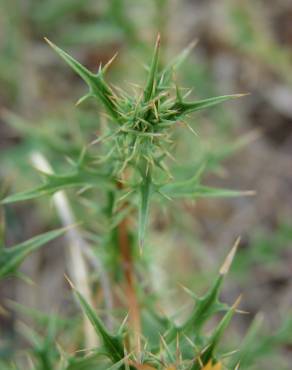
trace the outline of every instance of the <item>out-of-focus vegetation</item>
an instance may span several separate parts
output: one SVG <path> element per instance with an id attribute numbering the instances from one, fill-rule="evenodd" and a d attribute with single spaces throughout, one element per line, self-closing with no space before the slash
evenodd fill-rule
<path id="1" fill-rule="evenodd" d="M 75 107 L 74 102 L 87 92 L 83 82 L 57 58 L 44 41 L 45 36 L 77 58 L 89 70 L 96 72 L 118 52 L 118 56 L 107 71 L 106 78 L 114 87 L 118 86 L 134 101 L 139 101 L 148 75 L 153 43 L 157 33 L 161 34 L 159 71 L 195 39 L 199 42 L 173 76 L 177 84 L 193 91 L 187 99 L 191 101 L 218 95 L 249 92 L 249 96 L 194 115 L 179 124 L 169 145 L 166 162 L 177 182 L 185 183 L 202 169 L 205 177 L 200 182 L 219 188 L 256 190 L 256 196 L 251 198 L 184 200 L 155 199 L 151 208 L 143 253 L 140 257 L 136 233 L 131 234 L 135 264 L 136 290 L 141 311 L 145 351 L 155 353 L 154 358 L 143 358 L 149 365 L 135 365 L 139 369 L 173 366 L 179 368 L 211 368 L 208 343 L 215 343 L 220 316 L 216 315 L 204 329 L 204 335 L 198 339 L 194 330 L 178 337 L 180 352 L 167 340 L 193 315 L 192 300 L 177 284 L 188 287 L 187 292 L 204 292 L 216 278 L 219 265 L 237 236 L 242 235 L 239 248 L 220 298 L 231 306 L 242 291 L 241 314 L 235 315 L 216 353 L 216 358 L 228 368 L 253 369 L 289 369 L 291 361 L 291 252 L 292 228 L 291 218 L 292 112 L 291 107 L 292 33 L 291 26 L 292 6 L 290 1 L 219 1 L 121 0 L 33 1 L 1 0 L 0 25 L 0 107 L 1 198 L 38 187 L 45 171 L 64 175 L 71 169 L 69 182 L 82 187 L 81 191 L 66 189 L 67 201 L 49 197 L 3 206 L 0 258 L 0 277 L 13 272 L 25 256 L 27 249 L 16 259 L 13 246 L 38 234 L 43 234 L 24 246 L 33 249 L 64 231 L 44 233 L 77 221 L 82 223 L 63 239 L 59 239 L 26 259 L 18 273 L 21 279 L 4 279 L 0 286 L 0 367 L 4 369 L 82 369 L 109 368 L 108 362 L 97 352 L 87 350 L 97 345 L 97 338 L 89 322 L 82 320 L 63 275 L 65 270 L 77 289 L 77 299 L 95 326 L 116 369 L 122 367 L 128 354 L 121 345 L 119 336 L 108 339 L 107 333 L 117 329 L 125 316 L 128 304 L 122 263 L 114 248 L 113 231 L 125 216 L 130 218 L 130 229 L 136 230 L 136 220 L 132 209 L 125 207 L 109 222 L 110 202 L 101 191 L 96 194 L 91 187 L 91 178 L 75 171 L 95 159 L 92 149 L 100 146 L 110 120 L 98 102 L 88 99 Z M 49 188 L 37 189 L 48 194 L 66 186 L 51 174 Z M 100 163 L 107 163 L 113 144 L 109 143 Z M 197 359 L 193 366 L 180 360 L 193 357 Z M 98 316 L 91 311 L 83 297 L 98 311 Z M 202 363 L 195 357 L 203 347 Z M 94 141 L 95 145 L 86 152 L 82 149 Z M 99 178 L 101 189 L 105 190 L 107 185 Z M 133 205 L 140 205 L 134 193 Z M 112 353 L 108 345 L 115 347 Z"/>

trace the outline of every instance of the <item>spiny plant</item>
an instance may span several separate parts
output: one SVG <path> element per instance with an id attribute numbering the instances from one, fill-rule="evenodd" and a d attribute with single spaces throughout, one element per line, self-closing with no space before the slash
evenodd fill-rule
<path id="1" fill-rule="evenodd" d="M 116 194 L 127 198 L 127 205 L 131 196 L 139 194 L 139 244 L 143 246 L 148 214 L 150 197 L 155 193 L 167 198 L 185 198 L 237 196 L 248 193 L 243 192 L 209 188 L 200 184 L 200 179 L 204 169 L 203 165 L 189 181 L 181 182 L 170 181 L 172 175 L 166 164 L 167 158 L 171 157 L 173 129 L 191 113 L 208 108 L 228 100 L 241 97 L 242 94 L 219 96 L 187 103 L 173 80 L 173 72 L 183 61 L 192 48 L 187 49 L 176 59 L 160 72 L 159 67 L 159 48 L 160 40 L 158 36 L 146 85 L 144 89 L 133 96 L 119 89 L 113 89 L 103 78 L 114 58 L 96 74 L 91 72 L 54 44 L 47 40 L 53 48 L 84 80 L 88 84 L 89 92 L 76 103 L 79 104 L 90 97 L 96 98 L 102 102 L 106 109 L 110 120 L 105 133 L 92 142 L 90 146 L 102 143 L 101 153 L 92 157 L 88 153 L 89 146 L 83 150 L 73 172 L 65 176 L 49 175 L 45 174 L 46 180 L 45 184 L 34 190 L 10 196 L 5 199 L 4 203 L 36 198 L 42 195 L 51 194 L 63 188 L 81 186 L 98 186 L 101 182 L 109 188 L 117 188 Z"/>
<path id="2" fill-rule="evenodd" d="M 191 313 L 180 325 L 173 319 L 160 315 L 155 308 L 156 302 L 147 299 L 147 293 L 143 291 L 143 282 L 137 279 L 136 271 L 144 247 L 151 202 L 175 199 L 195 199 L 203 197 L 224 197 L 237 196 L 250 193 L 209 187 L 200 183 L 205 169 L 204 163 L 194 169 L 194 175 L 185 181 L 175 180 L 171 168 L 172 152 L 175 148 L 175 129 L 180 122 L 193 131 L 187 121 L 190 114 L 243 95 L 227 95 L 192 101 L 186 100 L 189 93 L 178 87 L 174 74 L 192 49 L 193 44 L 165 67 L 161 67 L 159 59 L 160 39 L 158 35 L 149 69 L 147 80 L 143 88 L 138 87 L 133 94 L 110 85 L 105 79 L 105 75 L 114 58 L 96 73 L 91 72 L 68 54 L 48 40 L 49 44 L 88 85 L 89 92 L 79 100 L 78 104 L 89 98 L 97 99 L 105 107 L 107 124 L 101 133 L 81 151 L 78 161 L 70 162 L 73 168 L 66 174 L 42 173 L 45 183 L 34 189 L 8 196 L 1 202 L 5 204 L 37 198 L 71 188 L 79 188 L 79 193 L 88 194 L 87 203 L 89 207 L 96 198 L 92 194 L 105 194 L 101 201 L 105 204 L 99 211 L 100 220 L 105 226 L 100 241 L 106 252 L 113 255 L 114 269 L 121 271 L 125 298 L 129 315 L 113 335 L 85 297 L 71 284 L 76 298 L 100 339 L 100 346 L 84 353 L 70 354 L 60 350 L 52 338 L 55 325 L 49 325 L 50 333 L 44 341 L 30 331 L 29 335 L 33 343 L 34 370 L 58 369 L 62 370 L 125 369 L 166 369 L 219 370 L 224 364 L 218 348 L 223 334 L 239 304 L 240 298 L 231 306 L 222 303 L 219 298 L 223 281 L 234 256 L 238 242 L 228 256 L 211 288 L 201 298 L 190 292 L 196 304 Z M 224 315 L 210 335 L 206 335 L 204 324 L 221 311 Z M 114 277 L 112 284 L 120 283 L 121 278 Z M 138 227 L 134 221 L 138 214 Z M 237 363 L 232 368 L 239 368 Z"/>

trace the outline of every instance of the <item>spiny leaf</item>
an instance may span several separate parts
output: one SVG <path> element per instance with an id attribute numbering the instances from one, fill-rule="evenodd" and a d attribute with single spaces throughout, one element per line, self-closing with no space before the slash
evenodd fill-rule
<path id="1" fill-rule="evenodd" d="M 195 41 L 190 44 L 175 58 L 165 67 L 161 73 L 161 78 L 162 84 L 167 84 L 170 82 L 171 76 L 172 73 L 181 66 L 181 65 L 187 58 L 190 54 L 193 49 L 196 45 L 198 41 Z"/>
<path id="2" fill-rule="evenodd" d="M 213 285 L 206 294 L 202 297 L 196 299 L 196 303 L 195 308 L 193 313 L 187 321 L 183 326 L 183 330 L 187 330 L 191 328 L 192 331 L 198 333 L 206 321 L 210 317 L 215 313 L 226 310 L 228 306 L 220 302 L 218 298 L 220 293 L 224 278 L 229 271 L 229 269 L 232 263 L 238 247 L 241 238 L 237 238 L 231 250 L 228 254 L 223 264 L 220 269 L 219 274 Z"/>
<path id="3" fill-rule="evenodd" d="M 97 75 L 91 72 L 80 63 L 60 48 L 46 38 L 45 37 L 46 42 L 64 59 L 67 63 L 87 84 L 90 90 L 90 95 L 94 95 L 100 99 L 107 109 L 111 116 L 119 121 L 120 117 L 115 103 L 117 99 L 113 92 L 107 83 L 103 80 L 103 73 L 102 69 Z"/>
<path id="4" fill-rule="evenodd" d="M 96 332 L 101 339 L 108 356 L 114 363 L 119 361 L 124 358 L 124 353 L 122 340 L 120 336 L 115 336 L 108 332 L 108 331 L 99 318 L 96 313 L 81 294 L 74 288 L 74 293 L 82 309 L 92 324 Z"/>
<path id="5" fill-rule="evenodd" d="M 56 230 L 47 232 L 40 235 L 34 237 L 26 241 L 15 246 L 9 248 L 5 248 L 1 249 L 0 254 L 0 279 L 14 274 L 21 263 L 25 258 L 28 255 L 50 241 L 62 235 L 66 232 L 67 228 L 63 228 Z"/>
<path id="6" fill-rule="evenodd" d="M 178 333 L 182 333 L 186 334 L 190 332 L 198 334 L 203 325 L 207 320 L 210 317 L 217 312 L 221 311 L 225 309 L 226 311 L 226 306 L 222 304 L 218 301 L 218 297 L 223 281 L 223 275 L 219 275 L 214 284 L 204 296 L 196 299 L 196 304 L 193 312 L 187 320 L 181 327 L 173 326 L 169 332 L 165 336 L 165 341 L 170 344 L 176 337 Z"/>
<path id="7" fill-rule="evenodd" d="M 42 196 L 54 194 L 55 192 L 66 189 L 76 187 L 92 186 L 96 186 L 100 184 L 106 185 L 107 183 L 106 176 L 99 173 L 90 171 L 83 169 L 77 169 L 77 170 L 66 175 L 44 174 L 45 178 L 45 183 L 37 188 L 27 191 L 18 193 L 8 196 L 2 200 L 1 204 L 5 204 L 12 203 L 27 200 L 34 199 Z"/>
<path id="8" fill-rule="evenodd" d="M 233 305 L 228 311 L 218 325 L 215 330 L 208 342 L 207 347 L 207 348 L 204 352 L 200 357 L 200 361 L 197 361 L 193 368 L 193 370 L 197 370 L 201 369 L 200 363 L 207 364 L 208 364 L 209 361 L 213 361 L 214 352 L 217 347 L 220 340 L 223 334 L 230 322 L 241 300 L 240 296 Z"/>
<path id="9" fill-rule="evenodd" d="M 197 333 L 210 316 L 211 316 L 216 312 L 221 311 L 225 306 L 220 304 L 218 297 L 222 286 L 223 280 L 223 275 L 219 275 L 215 281 L 214 285 L 210 289 L 203 297 L 197 299 L 194 311 L 190 317 L 187 321 L 183 326 L 183 331 L 191 330 Z"/>
<path id="10" fill-rule="evenodd" d="M 227 197 L 250 196 L 255 194 L 255 192 L 253 191 L 241 191 L 225 189 L 215 188 L 201 185 L 196 188 L 196 189 L 193 195 L 195 199 L 196 198 L 216 198 Z"/>
<path id="11" fill-rule="evenodd" d="M 232 99 L 239 98 L 246 95 L 247 94 L 235 94 L 233 95 L 227 95 L 214 97 L 196 101 L 194 102 L 184 102 L 178 101 L 173 105 L 172 110 L 176 111 L 176 113 L 172 114 L 176 119 L 186 114 L 197 111 L 212 107 L 221 103 Z"/>
<path id="12" fill-rule="evenodd" d="M 192 199 L 201 198 L 209 198 L 230 197 L 234 197 L 246 195 L 252 195 L 255 193 L 251 191 L 239 191 L 224 189 L 208 187 L 209 186 L 200 185 L 198 179 L 197 173 L 194 177 L 188 180 L 179 182 L 175 182 L 164 185 L 159 188 L 159 192 L 167 197 L 174 198 L 194 198 Z"/>
<path id="13" fill-rule="evenodd" d="M 149 212 L 149 207 L 150 199 L 152 184 L 151 177 L 150 173 L 147 173 L 140 186 L 140 193 L 139 214 L 139 223 L 138 234 L 139 244 L 140 248 L 143 248 L 145 236 L 145 233 L 148 220 Z"/>
<path id="14" fill-rule="evenodd" d="M 239 305 L 241 301 L 241 296 L 238 297 L 238 298 L 232 306 L 225 315 L 215 330 L 215 331 L 211 338 L 210 343 L 209 351 L 212 353 L 217 346 L 219 342 L 219 341 L 230 322 Z"/>
<path id="15" fill-rule="evenodd" d="M 158 35 L 157 38 L 153 56 L 152 59 L 150 70 L 144 93 L 144 102 L 148 102 L 151 98 L 153 94 L 155 85 L 155 83 L 157 76 L 158 63 L 159 59 L 160 39 L 160 35 Z"/>
<path id="16" fill-rule="evenodd" d="M 177 333 L 181 332 L 185 334 L 189 332 L 199 334 L 202 327 L 209 318 L 216 313 L 227 310 L 228 306 L 220 302 L 218 298 L 221 290 L 225 275 L 227 274 L 236 252 L 240 240 L 238 237 L 235 242 L 233 247 L 227 256 L 221 268 L 220 267 L 219 275 L 216 279 L 213 285 L 207 292 L 204 296 L 200 297 L 194 296 L 193 297 L 196 303 L 193 311 L 190 316 L 182 326 L 178 327 L 174 327 L 166 334 L 165 339 L 168 344 L 176 338 Z"/>

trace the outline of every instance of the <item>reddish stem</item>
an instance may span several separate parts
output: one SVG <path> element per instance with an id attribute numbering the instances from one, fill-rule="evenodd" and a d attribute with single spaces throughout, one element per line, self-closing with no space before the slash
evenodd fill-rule
<path id="1" fill-rule="evenodd" d="M 128 221 L 126 217 L 118 224 L 118 240 L 123 271 L 126 285 L 125 290 L 128 302 L 130 324 L 132 328 L 134 337 L 134 344 L 136 352 L 140 353 L 141 349 L 140 336 L 141 331 L 140 312 L 139 304 L 137 298 L 135 290 L 135 278 L 134 263 L 132 253 L 131 244 L 128 231 Z M 122 185 L 119 181 L 118 188 L 122 189 Z"/>

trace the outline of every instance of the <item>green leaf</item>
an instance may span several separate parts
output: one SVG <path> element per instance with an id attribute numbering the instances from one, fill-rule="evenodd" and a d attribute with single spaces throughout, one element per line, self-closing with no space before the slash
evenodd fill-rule
<path id="1" fill-rule="evenodd" d="M 152 188 L 152 182 L 150 173 L 148 172 L 142 182 L 140 186 L 140 192 L 139 213 L 139 220 L 138 235 L 139 245 L 141 249 L 143 248 L 147 223 L 148 222 L 149 210 L 150 197 Z"/>
<path id="2" fill-rule="evenodd" d="M 219 274 L 212 286 L 206 293 L 205 295 L 201 297 L 191 294 L 194 299 L 196 303 L 192 313 L 191 313 L 189 317 L 184 324 L 179 327 L 175 326 L 169 331 L 165 337 L 166 342 L 169 343 L 175 339 L 178 333 L 182 333 L 185 335 L 189 333 L 195 333 L 196 336 L 198 336 L 203 326 L 210 317 L 219 312 L 228 310 L 230 308 L 225 304 L 224 304 L 219 301 L 219 297 L 224 279 L 229 270 L 232 263 L 238 247 L 240 241 L 239 237 L 235 242 L 233 247 L 227 256 L 223 264 L 220 269 Z"/>
<path id="3" fill-rule="evenodd" d="M 214 331 L 214 332 L 211 337 L 208 341 L 207 346 L 207 348 L 200 357 L 200 361 L 196 361 L 196 362 L 192 369 L 195 370 L 200 370 L 201 368 L 201 364 L 206 365 L 211 359 L 213 362 L 217 362 L 216 361 L 214 357 L 214 352 L 218 345 L 220 340 L 231 320 L 240 302 L 241 298 L 242 297 L 239 297 L 234 304 L 228 311 L 218 325 Z"/>
<path id="4" fill-rule="evenodd" d="M 197 41 L 194 41 L 187 47 L 176 57 L 164 68 L 160 75 L 161 75 L 161 83 L 164 85 L 169 83 L 171 78 L 172 73 L 181 66 L 181 65 L 187 58 L 197 43 Z"/>
<path id="5" fill-rule="evenodd" d="M 160 186 L 158 191 L 163 195 L 167 197 L 174 198 L 190 198 L 194 199 L 199 198 L 211 198 L 230 197 L 234 197 L 246 195 L 251 195 L 254 193 L 250 191 L 240 191 L 224 189 L 210 187 L 199 184 L 199 177 L 197 173 L 193 178 L 185 181 L 175 182 Z"/>
<path id="6" fill-rule="evenodd" d="M 223 281 L 223 275 L 219 275 L 215 281 L 213 285 L 205 295 L 201 298 L 197 298 L 195 308 L 193 312 L 190 317 L 183 326 L 182 332 L 186 332 L 190 330 L 198 334 L 204 324 L 210 317 L 216 313 L 226 309 L 226 306 L 220 303 L 218 299 L 221 289 Z"/>
<path id="7" fill-rule="evenodd" d="M 102 184 L 104 185 L 108 185 L 106 176 L 97 172 L 90 171 L 83 169 L 78 168 L 77 170 L 66 175 L 44 174 L 45 178 L 45 183 L 37 188 L 23 192 L 18 193 L 8 196 L 2 200 L 1 204 L 5 204 L 12 203 L 27 200 L 34 199 L 42 196 L 54 194 L 58 191 L 74 187 L 95 186 Z"/>
<path id="8" fill-rule="evenodd" d="M 74 293 L 83 311 L 90 321 L 99 337 L 102 339 L 103 345 L 108 357 L 113 361 L 113 363 L 120 361 L 124 358 L 124 352 L 122 340 L 121 336 L 112 335 L 106 328 L 99 318 L 96 313 L 81 294 L 74 288 Z"/>
<path id="9" fill-rule="evenodd" d="M 196 101 L 194 102 L 187 102 L 177 101 L 173 106 L 171 109 L 177 112 L 172 114 L 177 119 L 186 114 L 212 107 L 226 101 L 233 99 L 239 98 L 246 95 L 247 94 L 235 94 L 233 95 L 227 95 L 214 97 Z"/>
<path id="10" fill-rule="evenodd" d="M 153 56 L 149 72 L 148 78 L 145 89 L 144 94 L 144 102 L 148 102 L 152 97 L 154 92 L 157 75 L 159 57 L 160 41 L 160 35 L 158 35 L 157 38 Z"/>
<path id="11" fill-rule="evenodd" d="M 0 251 L 0 279 L 15 274 L 17 269 L 22 262 L 29 254 L 38 249 L 50 241 L 62 235 L 66 232 L 67 228 L 63 228 L 56 230 L 47 232 L 40 235 L 34 237 L 24 242 L 12 247 L 6 248 L 2 248 Z"/>
<path id="12" fill-rule="evenodd" d="M 199 332 L 203 325 L 207 320 L 209 318 L 217 312 L 219 312 L 227 308 L 218 301 L 218 298 L 223 281 L 223 275 L 220 274 L 213 285 L 203 297 L 196 297 L 196 304 L 193 312 L 183 325 L 179 327 L 175 326 L 166 334 L 165 339 L 166 342 L 169 343 L 176 339 L 178 333 L 184 333 L 185 336 L 190 331 L 193 333 L 199 334 Z"/>
<path id="13" fill-rule="evenodd" d="M 47 39 L 45 38 L 47 42 L 67 63 L 87 84 L 90 90 L 90 94 L 100 99 L 112 117 L 120 121 L 120 116 L 118 112 L 117 105 L 117 98 L 114 94 L 112 90 L 107 83 L 103 80 L 103 73 L 102 69 L 97 75 L 91 72 L 67 53 Z"/>
<path id="14" fill-rule="evenodd" d="M 225 189 L 208 187 L 206 186 L 200 185 L 196 188 L 194 196 L 196 198 L 219 198 L 224 197 L 222 198 L 229 197 L 234 197 L 250 195 L 254 195 L 254 191 L 241 191 Z"/>

